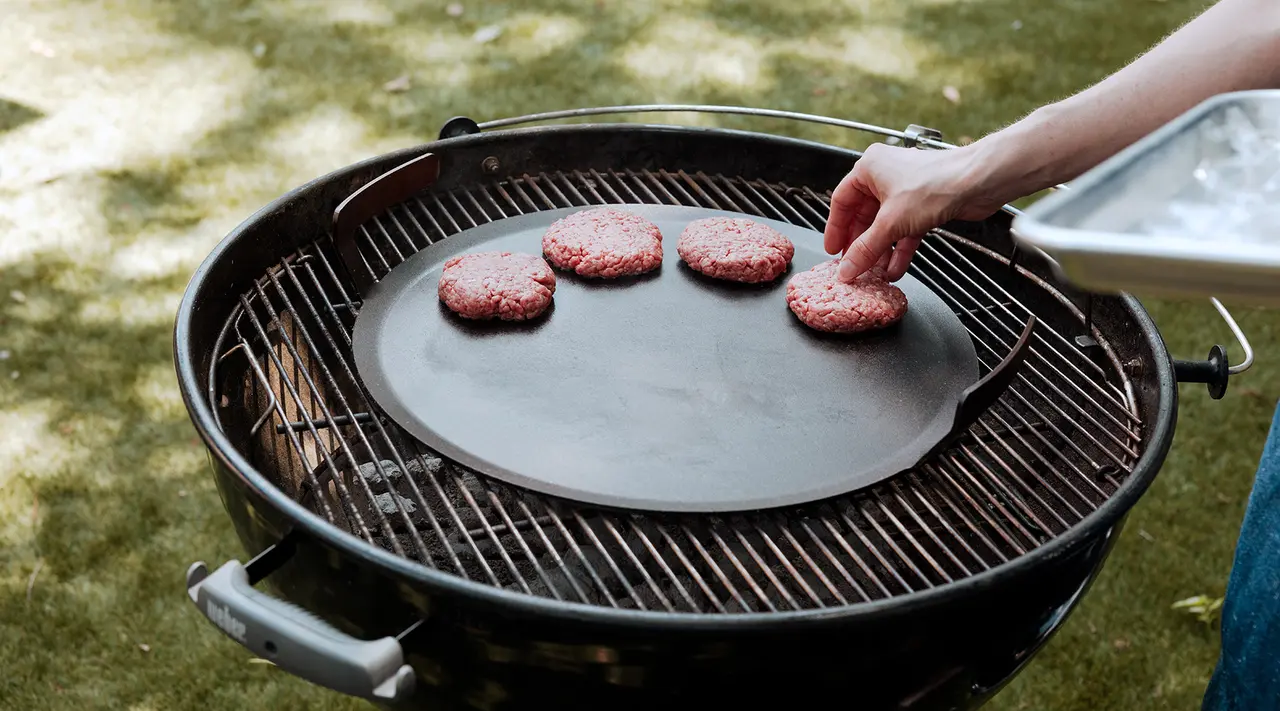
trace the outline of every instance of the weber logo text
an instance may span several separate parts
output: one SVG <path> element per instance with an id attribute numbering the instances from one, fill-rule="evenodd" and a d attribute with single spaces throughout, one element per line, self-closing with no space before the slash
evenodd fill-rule
<path id="1" fill-rule="evenodd" d="M 244 623 L 234 617 L 226 607 L 217 604 L 211 600 L 207 600 L 207 617 L 227 634 L 240 643 L 244 643 L 246 627 Z"/>

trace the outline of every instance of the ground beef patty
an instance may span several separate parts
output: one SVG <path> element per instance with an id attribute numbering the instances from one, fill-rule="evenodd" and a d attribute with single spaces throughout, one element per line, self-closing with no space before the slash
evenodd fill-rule
<path id="1" fill-rule="evenodd" d="M 543 236 L 543 253 L 555 267 L 574 272 L 584 277 L 613 278 L 644 273 L 655 269 L 663 262 L 662 235 L 658 227 L 642 217 L 612 207 L 601 207 L 574 213 L 554 222 Z"/>
<path id="2" fill-rule="evenodd" d="M 531 319 L 541 314 L 551 303 L 556 284 L 555 275 L 545 261 L 536 255 L 493 251 L 468 254 L 454 257 L 445 262 L 438 288 L 439 299 L 450 309 L 462 317 L 470 319 L 497 319 L 515 321 Z"/>
<path id="3" fill-rule="evenodd" d="M 678 240 L 677 249 L 679 255 L 691 268 L 708 276 L 736 282 L 757 283 L 772 281 L 785 271 L 794 254 L 794 246 L 790 240 L 771 227 L 745 218 L 713 217 L 694 221 L 687 226 Z"/>
<path id="4" fill-rule="evenodd" d="M 908 304 L 904 292 L 885 278 L 883 270 L 877 267 L 861 276 L 852 284 L 842 282 L 837 279 L 838 260 L 831 260 L 796 275 L 788 282 L 786 298 L 789 307 L 804 324 L 817 330 L 836 333 L 852 333 L 883 328 L 900 320 L 907 311 Z"/>

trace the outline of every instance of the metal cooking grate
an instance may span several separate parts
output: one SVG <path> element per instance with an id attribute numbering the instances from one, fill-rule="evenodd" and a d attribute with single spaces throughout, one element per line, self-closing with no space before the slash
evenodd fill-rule
<path id="1" fill-rule="evenodd" d="M 252 461 L 285 489 L 336 526 L 399 555 L 471 580 L 555 599 L 623 608 L 704 613 L 764 612 L 845 605 L 919 591 L 978 573 L 1036 548 L 1078 522 L 1116 491 L 1138 456 L 1140 426 L 1123 373 L 1106 373 L 1043 319 L 1015 384 L 958 445 L 907 473 L 852 495 L 785 511 L 702 516 L 604 512 L 496 483 L 439 458 L 379 415 L 356 377 L 349 347 L 358 303 L 336 269 L 336 255 L 326 238 L 283 260 L 241 297 L 213 367 L 214 412 L 235 412 Z M 427 244 L 488 221 L 545 209 L 604 203 L 667 203 L 721 208 L 823 229 L 830 193 L 717 175 L 622 170 L 523 175 L 441 193 L 427 192 L 372 219 L 360 231 L 366 265 L 378 277 Z M 911 270 L 954 308 L 970 331 L 984 372 L 1009 352 L 1029 310 L 987 273 L 1004 259 L 955 235 L 939 232 L 926 237 Z M 1024 275 L 1027 289 L 1049 288 Z M 238 357 L 249 367 L 232 368 Z"/>

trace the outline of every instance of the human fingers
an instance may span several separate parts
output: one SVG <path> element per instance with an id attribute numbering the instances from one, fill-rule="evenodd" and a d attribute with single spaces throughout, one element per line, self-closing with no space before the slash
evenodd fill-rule
<path id="1" fill-rule="evenodd" d="M 869 209 L 874 214 L 875 205 L 873 199 L 860 184 L 859 170 L 856 165 L 842 180 L 833 192 L 830 211 L 824 233 L 824 247 L 828 254 L 838 254 L 847 248 L 851 241 L 858 236 L 854 234 L 856 223 Z"/>
<path id="2" fill-rule="evenodd" d="M 898 241 L 894 247 L 891 258 L 886 268 L 886 277 L 891 281 L 897 281 L 905 274 L 912 259 L 921 242 L 922 237 L 911 237 Z"/>
<path id="3" fill-rule="evenodd" d="M 900 230 L 897 217 L 889 211 L 882 208 L 866 231 L 852 242 L 845 252 L 837 272 L 838 277 L 841 281 L 850 282 L 876 265 L 898 239 Z"/>

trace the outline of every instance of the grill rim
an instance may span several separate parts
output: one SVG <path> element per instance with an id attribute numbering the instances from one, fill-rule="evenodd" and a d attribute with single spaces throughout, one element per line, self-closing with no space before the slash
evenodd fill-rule
<path id="1" fill-rule="evenodd" d="M 1072 528 L 1032 551 L 957 581 L 924 590 L 839 607 L 783 611 L 746 615 L 630 610 L 558 600 L 511 591 L 467 579 L 402 558 L 344 532 L 291 498 L 248 462 L 218 426 L 208 398 L 201 389 L 198 365 L 206 355 L 192 353 L 194 312 L 207 291 L 223 291 L 210 277 L 226 256 L 251 239 L 260 222 L 293 204 L 305 203 L 308 192 L 318 186 L 344 182 L 358 188 L 351 180 L 380 164 L 408 161 L 425 153 L 526 134 L 554 131 L 579 132 L 612 128 L 626 130 L 686 131 L 700 135 L 725 134 L 845 153 L 855 161 L 862 153 L 828 144 L 765 133 L 728 129 L 640 123 L 590 123 L 501 130 L 436 141 L 376 156 L 342 167 L 286 192 L 245 219 L 215 246 L 194 272 L 182 297 L 174 327 L 174 357 L 180 392 L 194 427 L 209 451 L 247 488 L 294 526 L 329 547 L 405 581 L 503 609 L 565 620 L 604 623 L 645 630 L 766 631 L 785 625 L 876 619 L 942 604 L 1019 575 L 1105 533 L 1119 523 L 1155 479 L 1171 447 L 1177 418 L 1178 394 L 1171 359 L 1151 317 L 1134 297 L 1124 294 L 1120 299 L 1142 330 L 1144 343 L 1151 349 L 1160 398 L 1154 416 L 1143 417 L 1150 430 L 1149 444 L 1135 463 L 1129 477 L 1111 497 Z"/>

